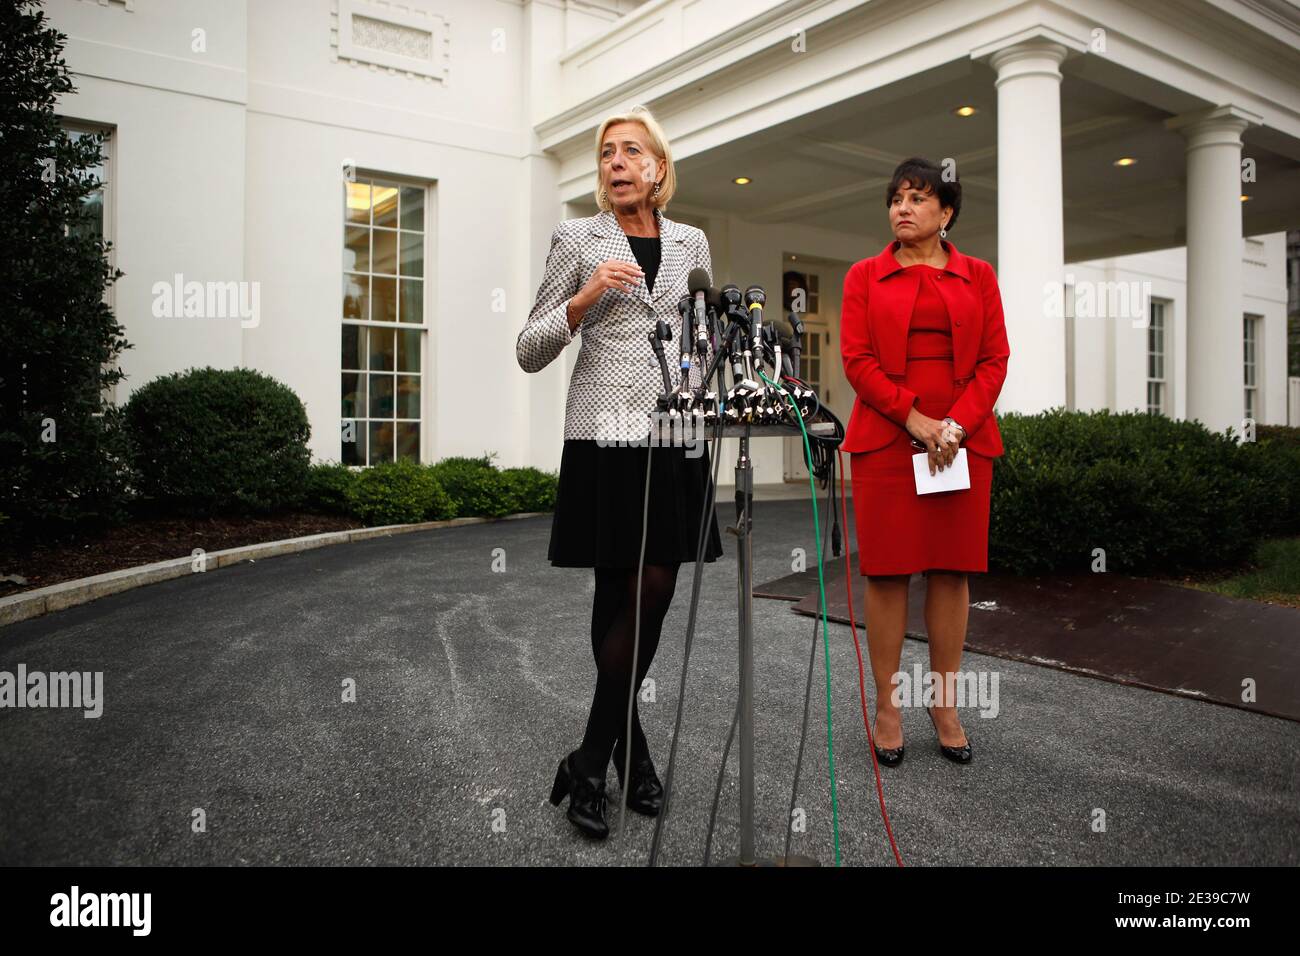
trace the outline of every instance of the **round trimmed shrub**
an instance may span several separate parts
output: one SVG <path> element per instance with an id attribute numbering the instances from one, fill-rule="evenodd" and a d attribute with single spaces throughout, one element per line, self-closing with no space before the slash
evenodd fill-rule
<path id="1" fill-rule="evenodd" d="M 289 387 L 255 370 L 203 368 L 156 378 L 134 393 L 124 409 L 140 494 L 178 509 L 197 513 L 230 512 L 263 512 L 299 506 L 305 496 L 310 457 L 306 444 L 311 432 L 302 402 Z"/>
<path id="2" fill-rule="evenodd" d="M 348 511 L 371 526 L 378 526 L 455 518 L 453 502 L 443 489 L 431 469 L 405 459 L 373 465 L 355 474 L 357 478 L 347 490 Z"/>

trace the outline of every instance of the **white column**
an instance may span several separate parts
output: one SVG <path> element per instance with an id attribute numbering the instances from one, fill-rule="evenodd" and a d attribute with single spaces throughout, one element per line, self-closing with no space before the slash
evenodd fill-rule
<path id="1" fill-rule="evenodd" d="M 988 52 L 988 63 L 997 71 L 998 113 L 998 274 L 1011 353 L 1007 377 L 997 404 L 998 410 L 1031 413 L 1066 403 L 1065 321 L 1059 308 L 1049 307 L 1049 290 L 1060 288 L 1064 278 L 1063 192 L 1061 151 L 1060 64 L 1070 52 L 1065 45 L 1043 37 L 1034 37 Z"/>
<path id="2" fill-rule="evenodd" d="M 1244 413 L 1243 374 L 1243 305 L 1241 175 L 1242 131 L 1262 118 L 1230 105 L 1169 118 L 1164 125 L 1181 132 L 1186 139 L 1187 318 L 1186 323 L 1186 418 L 1199 420 L 1214 432 L 1231 426 L 1239 437 Z"/>

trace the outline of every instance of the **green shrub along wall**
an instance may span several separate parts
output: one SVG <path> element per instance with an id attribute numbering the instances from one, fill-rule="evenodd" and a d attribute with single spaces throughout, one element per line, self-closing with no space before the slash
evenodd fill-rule
<path id="1" fill-rule="evenodd" d="M 444 520 L 457 516 L 453 500 L 434 477 L 432 469 L 404 459 L 380 464 L 358 471 L 355 480 L 345 493 L 350 513 L 372 526 Z"/>
<path id="2" fill-rule="evenodd" d="M 1006 453 L 995 460 L 991 502 L 990 569 L 1022 573 L 1090 570 L 1097 547 L 1104 550 L 1107 571 L 1119 573 L 1173 573 L 1233 566 L 1249 558 L 1258 540 L 1300 532 L 1300 446 L 1294 429 L 1258 429 L 1255 442 L 1243 442 L 1209 431 L 1200 423 L 1138 413 L 1054 411 L 1030 416 L 1011 413 L 998 417 Z"/>
<path id="3" fill-rule="evenodd" d="M 350 515 L 373 525 L 408 523 L 463 517 L 500 517 L 515 513 L 550 512 L 554 507 L 558 475 L 531 468 L 496 469 L 492 454 L 476 458 L 452 457 L 427 466 L 404 461 L 384 463 L 363 469 L 353 469 L 335 462 L 312 465 L 307 481 L 307 506 L 321 512 Z"/>
<path id="4" fill-rule="evenodd" d="M 989 549 L 990 570 L 1029 573 L 1088 571 L 1102 549 L 1107 572 L 1168 574 L 1235 567 L 1249 559 L 1260 541 L 1300 534 L 1300 429 L 1259 425 L 1254 441 L 1239 443 L 1234 436 L 1209 432 L 1202 424 L 1135 412 L 1067 412 L 1059 409 L 1035 415 L 1007 414 L 998 417 L 1006 452 L 994 462 Z M 310 433 L 303 406 L 291 390 L 256 371 L 206 369 L 163 377 L 139 389 L 125 409 L 136 487 L 145 496 L 181 510 L 235 512 L 299 508 L 350 516 L 372 525 L 553 511 L 559 475 L 530 468 L 497 469 L 492 452 L 478 457 L 451 457 L 427 466 L 403 460 L 356 470 L 335 462 L 311 465 L 306 443 Z"/>
<path id="5" fill-rule="evenodd" d="M 139 494 L 178 511 L 199 514 L 265 512 L 301 506 L 306 496 L 310 454 L 306 444 L 311 432 L 302 402 L 290 388 L 253 369 L 218 369 L 207 367 L 155 378 L 133 394 L 125 411 Z"/>

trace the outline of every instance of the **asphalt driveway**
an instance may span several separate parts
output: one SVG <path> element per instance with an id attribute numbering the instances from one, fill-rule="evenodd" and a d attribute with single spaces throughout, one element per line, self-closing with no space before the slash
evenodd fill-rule
<path id="1" fill-rule="evenodd" d="M 627 832 L 602 844 L 587 842 L 546 799 L 557 762 L 581 737 L 595 674 L 588 638 L 592 572 L 551 568 L 545 558 L 551 519 L 539 517 L 399 535 L 244 564 L 145 587 L 0 630 L 0 671 L 103 671 L 104 713 L 96 720 L 67 709 L 0 709 L 0 864 L 637 864 L 646 860 L 654 822 L 629 812 Z M 967 653 L 964 667 L 999 673 L 1001 701 L 996 719 L 963 715 L 976 760 L 963 768 L 943 760 L 924 712 L 904 713 L 907 760 L 881 774 L 895 837 L 908 865 L 1300 864 L 1300 724 L 1025 664 Z M 664 864 L 700 864 L 716 771 L 736 694 L 735 541 L 724 533 L 725 558 L 707 565 L 671 817 L 660 860 Z M 780 852 L 797 745 L 812 624 L 781 601 L 756 601 L 757 836 L 760 855 Z M 893 865 L 878 806 L 858 697 L 857 659 L 847 626 L 832 624 L 833 719 L 843 862 L 855 865 Z M 834 862 L 820 650 L 799 805 L 807 814 L 807 832 L 795 834 L 794 850 Z M 660 773 L 666 769 L 693 565 L 685 565 L 653 670 L 656 700 L 640 707 Z M 792 499 L 756 505 L 755 583 L 787 574 L 797 546 L 815 560 L 809 505 Z M 713 852 L 721 859 L 738 848 L 734 752 Z M 903 665 L 926 664 L 924 643 L 906 641 Z M 1105 832 L 1093 832 L 1097 809 L 1105 811 Z M 729 500 L 718 507 L 722 525 L 733 516 Z"/>

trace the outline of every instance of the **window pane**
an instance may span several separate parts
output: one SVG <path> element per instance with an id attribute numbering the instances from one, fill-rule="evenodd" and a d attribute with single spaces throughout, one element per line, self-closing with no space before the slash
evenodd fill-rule
<path id="1" fill-rule="evenodd" d="M 79 236 L 87 235 L 92 236 L 97 240 L 103 241 L 103 195 L 102 190 L 98 190 L 82 198 L 82 205 L 88 217 L 85 221 L 73 224 L 69 230 L 70 235 Z"/>
<path id="2" fill-rule="evenodd" d="M 371 422 L 369 430 L 370 452 L 370 463 L 375 464 L 381 461 L 391 461 L 393 457 L 393 422 Z"/>
<path id="3" fill-rule="evenodd" d="M 372 287 L 371 321 L 380 322 L 397 322 L 397 311 L 396 292 L 397 280 L 393 278 L 374 277 L 371 281 Z"/>
<path id="4" fill-rule="evenodd" d="M 343 278 L 343 317 L 348 318 L 365 320 L 369 318 L 369 297 L 368 292 L 369 278 L 365 276 L 345 274 Z"/>
<path id="5" fill-rule="evenodd" d="M 340 432 L 341 438 L 341 450 L 340 459 L 343 464 L 361 466 L 366 464 L 367 426 L 366 421 L 346 421 L 341 424 Z"/>
<path id="6" fill-rule="evenodd" d="M 357 182 L 353 183 L 346 183 L 346 200 L 345 205 L 346 221 L 361 224 L 369 224 L 370 218 L 370 184 L 366 182 Z"/>
<path id="7" fill-rule="evenodd" d="M 345 226 L 345 244 L 343 256 L 343 267 L 344 271 L 361 272 L 370 271 L 370 253 L 369 249 L 370 235 L 370 229 L 354 226 Z"/>
<path id="8" fill-rule="evenodd" d="M 369 368 L 373 370 L 384 370 L 391 371 L 394 367 L 394 331 L 386 328 L 369 328 Z"/>
<path id="9" fill-rule="evenodd" d="M 342 391 L 341 414 L 344 419 L 350 419 L 365 413 L 365 373 L 357 372 L 342 372 Z"/>
<path id="10" fill-rule="evenodd" d="M 398 191 L 396 187 L 375 184 L 372 203 L 374 216 L 373 221 L 374 225 L 396 228 L 397 224 L 397 215 Z"/>
<path id="11" fill-rule="evenodd" d="M 369 377 L 369 417 L 393 419 L 394 399 L 394 376 L 390 374 L 378 374 L 372 373 Z"/>
<path id="12" fill-rule="evenodd" d="M 397 377 L 397 397 L 396 418 L 416 419 L 420 418 L 420 376 L 401 375 Z"/>
<path id="13" fill-rule="evenodd" d="M 423 275 L 423 246 L 424 238 L 423 234 L 402 232 L 400 241 L 401 245 L 401 258 L 400 267 L 401 275 L 419 277 Z"/>
<path id="14" fill-rule="evenodd" d="M 401 227 L 405 230 L 424 230 L 424 189 L 417 187 L 405 187 L 401 187 Z"/>
<path id="15" fill-rule="evenodd" d="M 404 322 L 419 324 L 423 323 L 423 293 L 424 285 L 422 280 L 410 279 L 401 279 L 400 283 L 402 296 L 400 318 Z"/>
<path id="16" fill-rule="evenodd" d="M 397 271 L 397 232 L 375 229 L 373 233 L 373 255 L 371 271 L 378 274 L 395 275 Z"/>
<path id="17" fill-rule="evenodd" d="M 422 332 L 401 330 L 397 332 L 397 372 L 421 372 L 421 342 Z"/>
<path id="18" fill-rule="evenodd" d="M 407 459 L 419 462 L 419 422 L 396 422 L 396 451 L 398 459 Z"/>
<path id="19" fill-rule="evenodd" d="M 349 370 L 354 369 L 358 370 L 366 368 L 366 330 L 364 326 L 350 325 L 343 325 L 342 330 L 342 368 Z"/>

